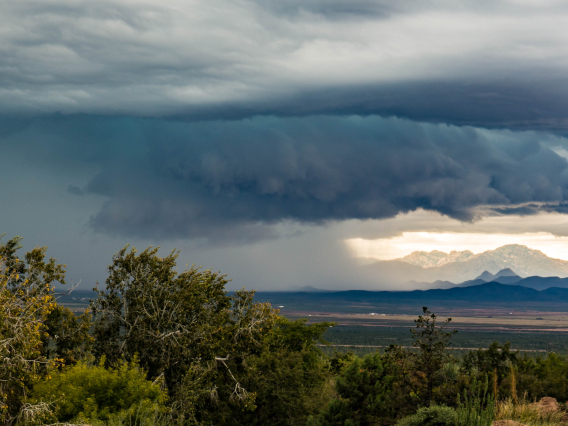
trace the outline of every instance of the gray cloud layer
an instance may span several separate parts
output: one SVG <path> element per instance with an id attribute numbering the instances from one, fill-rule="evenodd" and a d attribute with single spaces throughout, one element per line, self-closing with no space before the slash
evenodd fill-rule
<path id="1" fill-rule="evenodd" d="M 91 225 L 97 231 L 114 235 L 160 238 L 205 238 L 213 241 L 267 238 L 274 236 L 274 225 L 286 221 L 317 224 L 348 219 L 380 219 L 420 208 L 436 211 L 461 220 L 471 220 L 483 208 L 515 213 L 529 214 L 544 208 L 563 210 L 568 194 L 568 162 L 547 146 L 563 145 L 564 139 L 533 132 L 492 131 L 466 127 L 426 124 L 397 119 L 322 116 L 299 118 L 257 117 L 249 120 L 188 123 L 149 119 L 59 116 L 6 122 L 1 144 L 3 152 L 17 151 L 24 154 L 27 162 L 47 163 L 51 168 L 92 170 L 87 185 L 71 181 L 69 191 L 77 196 L 99 195 L 107 202 L 92 218 Z"/>
<path id="2" fill-rule="evenodd" d="M 123 0 L 22 0 L 0 3 L 0 113 L 85 113 L 175 116 L 193 119 L 249 118 L 256 115 L 366 114 L 395 115 L 413 119 L 494 127 L 554 129 L 567 129 L 568 91 L 566 2 L 485 1 L 481 2 L 429 1 L 390 2 L 381 0 L 235 1 Z"/>

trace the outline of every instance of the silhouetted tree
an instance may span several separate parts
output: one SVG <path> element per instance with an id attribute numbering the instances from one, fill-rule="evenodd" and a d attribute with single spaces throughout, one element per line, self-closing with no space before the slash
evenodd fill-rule
<path id="1" fill-rule="evenodd" d="M 417 347 L 420 351 L 416 361 L 416 370 L 424 376 L 426 387 L 426 394 L 424 400 L 426 407 L 431 404 L 435 380 L 438 373 L 447 361 L 449 356 L 446 349 L 449 346 L 451 338 L 458 330 L 445 331 L 445 329 L 451 321 L 451 318 L 447 318 L 440 326 L 437 322 L 437 315 L 429 311 L 427 307 L 423 307 L 423 315 L 419 315 L 418 319 L 415 320 L 416 328 L 411 330 L 413 337 L 413 346 Z"/>

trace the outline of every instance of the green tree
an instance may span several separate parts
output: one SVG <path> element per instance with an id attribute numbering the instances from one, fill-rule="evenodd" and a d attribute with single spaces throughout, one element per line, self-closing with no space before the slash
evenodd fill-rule
<path id="1" fill-rule="evenodd" d="M 92 345 L 93 339 L 90 334 L 92 323 L 92 318 L 88 310 L 81 315 L 76 315 L 66 307 L 57 304 L 49 313 L 46 317 L 44 321 L 46 332 L 43 337 L 43 348 L 45 356 L 49 358 L 56 358 L 64 365 L 74 364 L 85 357 L 89 352 Z"/>
<path id="2" fill-rule="evenodd" d="M 330 323 L 307 324 L 305 319 L 291 321 L 285 318 L 279 318 L 271 333 L 267 335 L 261 353 L 251 358 L 247 363 L 250 368 L 245 380 L 246 386 L 256 392 L 256 410 L 247 413 L 238 424 L 243 425 L 263 425 L 270 424 L 275 426 L 304 425 L 309 415 L 317 414 L 332 398 L 331 377 L 328 365 L 317 343 L 325 343 L 323 336 Z"/>
<path id="3" fill-rule="evenodd" d="M 258 425 L 304 425 L 308 416 L 317 413 L 331 398 L 331 378 L 328 366 L 316 344 L 323 341 L 323 333 L 329 324 L 306 324 L 305 320 L 290 321 L 284 318 L 280 318 L 265 339 L 259 351 L 248 356 L 245 362 L 236 362 L 230 358 L 223 361 L 228 368 L 217 368 L 213 365 L 193 369 L 185 377 L 177 392 L 174 410 L 190 424 L 207 424 L 239 426 Z M 235 397 L 236 380 L 231 379 L 231 372 L 238 380 L 239 384 L 253 396 L 246 405 L 241 404 Z"/>
<path id="4" fill-rule="evenodd" d="M 357 358 L 349 365 L 343 371 L 336 381 L 335 387 L 339 397 L 331 402 L 319 415 L 311 420 L 311 426 L 336 426 L 391 425 L 399 418 L 414 411 L 415 404 L 412 399 L 412 392 L 409 373 L 412 367 L 412 354 L 393 346 L 383 355 L 378 353 L 367 355 L 363 359 Z"/>
<path id="5" fill-rule="evenodd" d="M 423 401 L 426 406 L 430 405 L 432 401 L 435 382 L 439 372 L 448 360 L 449 356 L 446 349 L 450 343 L 451 338 L 458 330 L 444 331 L 451 321 L 451 318 L 447 318 L 442 324 L 438 324 L 436 314 L 429 311 L 427 307 L 423 307 L 423 315 L 419 315 L 415 321 L 416 327 L 411 330 L 413 338 L 413 346 L 417 347 L 420 351 L 416 360 L 416 370 L 419 375 L 423 376 L 426 388 L 425 397 Z"/>
<path id="6" fill-rule="evenodd" d="M 52 333 L 57 329 L 68 334 L 85 335 L 72 329 L 78 322 L 68 321 L 61 326 L 53 328 L 49 324 L 55 312 L 63 312 L 64 316 L 70 313 L 63 308 L 58 307 L 54 293 L 54 283 L 65 284 L 65 265 L 58 264 L 54 258 L 46 260 L 46 247 L 37 247 L 26 253 L 22 259 L 17 255 L 21 245 L 21 237 L 15 237 L 0 245 L 0 321 L 0 415 L 6 424 L 12 422 L 18 414 L 29 384 L 38 378 L 40 374 L 45 373 L 47 364 L 59 361 L 53 358 L 61 357 L 63 347 L 56 342 L 54 351 L 49 351 L 49 341 L 64 342 L 60 337 Z M 66 341 L 65 346 L 66 353 L 73 352 L 83 339 L 80 337 L 72 342 Z"/>
<path id="7" fill-rule="evenodd" d="M 251 355 L 260 352 L 265 337 L 272 329 L 278 314 L 266 303 L 255 303 L 253 292 L 238 291 L 231 295 L 225 290 L 226 278 L 218 273 L 193 267 L 180 273 L 176 271 L 177 251 L 160 258 L 157 248 L 149 248 L 138 254 L 134 248 L 128 251 L 128 245 L 114 256 L 104 290 L 96 289 L 99 297 L 91 303 L 94 317 L 94 351 L 98 358 L 106 357 L 107 364 L 112 365 L 123 359 L 129 361 L 138 355 L 142 366 L 153 379 L 162 374 L 171 393 L 175 392 L 186 374 L 197 383 L 210 383 L 217 369 L 225 372 L 227 382 L 231 384 L 233 390 L 229 397 L 251 407 L 255 396 L 242 387 L 238 374 L 243 362 Z"/>
<path id="8" fill-rule="evenodd" d="M 568 357 L 554 353 L 550 353 L 543 356 L 534 357 L 526 354 L 516 357 L 516 369 L 517 391 L 519 395 L 523 395 L 525 391 L 530 399 L 540 399 L 541 397 L 548 396 L 556 398 L 560 401 L 568 400 Z M 510 375 L 504 379 L 500 391 L 501 394 L 507 395 L 511 386 L 511 381 L 512 377 Z"/>
<path id="9" fill-rule="evenodd" d="M 469 374 L 476 370 L 483 375 L 487 374 L 493 376 L 496 374 L 497 384 L 500 385 L 503 379 L 510 373 L 510 364 L 517 365 L 518 352 L 511 351 L 509 341 L 502 346 L 497 342 L 493 342 L 488 349 L 480 349 L 476 351 L 471 351 L 463 357 L 462 369 Z"/>

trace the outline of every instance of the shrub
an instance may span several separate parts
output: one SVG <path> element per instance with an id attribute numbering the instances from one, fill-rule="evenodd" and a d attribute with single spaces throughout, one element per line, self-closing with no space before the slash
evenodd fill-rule
<path id="1" fill-rule="evenodd" d="M 147 381 L 145 372 L 138 366 L 136 361 L 121 364 L 118 368 L 105 368 L 103 359 L 99 365 L 90 365 L 84 361 L 66 368 L 59 372 L 55 372 L 52 376 L 38 382 L 34 385 L 31 399 L 34 404 L 45 402 L 54 406 L 52 416 L 59 422 L 66 422 L 77 419 L 86 421 L 97 420 L 107 421 L 114 416 L 129 417 L 136 417 L 137 413 L 153 411 L 165 412 L 166 393 L 161 389 L 159 384 Z"/>
<path id="2" fill-rule="evenodd" d="M 555 410 L 541 410 L 538 405 L 534 403 L 528 403 L 526 396 L 515 403 L 512 398 L 497 403 L 496 410 L 496 420 L 512 420 L 532 426 L 549 426 L 558 425 L 562 417 L 565 413 Z"/>
<path id="3" fill-rule="evenodd" d="M 415 414 L 404 418 L 397 423 L 397 426 L 454 426 L 458 424 L 458 414 L 453 408 L 442 406 L 433 405 L 433 406 L 422 408 Z"/>

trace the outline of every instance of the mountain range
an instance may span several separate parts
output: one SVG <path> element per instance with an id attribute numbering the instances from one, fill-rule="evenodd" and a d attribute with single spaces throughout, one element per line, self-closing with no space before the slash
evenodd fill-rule
<path id="1" fill-rule="evenodd" d="M 485 271 L 475 279 L 456 284 L 449 281 L 443 281 L 439 280 L 431 283 L 425 282 L 411 282 L 411 287 L 422 289 L 445 289 L 470 287 L 477 286 L 488 283 L 494 283 L 506 285 L 513 285 L 520 286 L 537 290 L 545 290 L 553 287 L 560 288 L 568 288 L 568 278 L 531 276 L 524 279 L 508 268 L 493 274 Z"/>
<path id="2" fill-rule="evenodd" d="M 568 301 L 568 288 L 550 288 L 543 290 L 538 290 L 518 285 L 509 285 L 492 282 L 473 286 L 463 287 L 458 286 L 450 289 L 439 289 L 419 290 L 404 292 L 361 292 L 367 294 L 361 299 L 371 301 L 371 299 L 386 300 L 384 299 L 415 300 L 425 301 L 432 300 L 452 300 L 461 301 L 494 302 L 564 302 Z"/>
<path id="3" fill-rule="evenodd" d="M 568 288 L 560 288 L 554 287 L 542 290 L 535 289 L 513 284 L 509 285 L 491 282 L 472 286 L 455 286 L 449 289 L 434 289 L 407 291 L 371 291 L 359 290 L 316 292 L 289 292 L 259 293 L 260 300 L 272 301 L 277 305 L 302 306 L 301 310 L 306 309 L 306 305 L 317 306 L 317 310 L 321 310 L 323 306 L 337 308 L 338 305 L 352 309 L 355 302 L 368 306 L 375 304 L 399 304 L 403 302 L 407 302 L 422 306 L 436 302 L 463 302 L 471 304 L 515 304 L 518 308 L 520 303 L 568 303 Z"/>
<path id="4" fill-rule="evenodd" d="M 453 251 L 448 254 L 440 251 L 433 251 L 429 252 L 417 251 L 403 258 L 385 261 L 379 261 L 364 267 L 367 273 L 382 277 L 382 281 L 401 284 L 410 282 L 412 288 L 412 283 L 444 281 L 451 283 L 462 283 L 480 278 L 484 282 L 493 281 L 489 275 L 493 275 L 507 269 L 513 271 L 521 277 L 557 277 L 564 278 L 568 277 L 568 261 L 551 258 L 538 250 L 531 249 L 523 245 L 513 244 L 504 246 L 477 254 L 467 251 Z M 479 277 L 487 271 L 486 279 Z"/>

